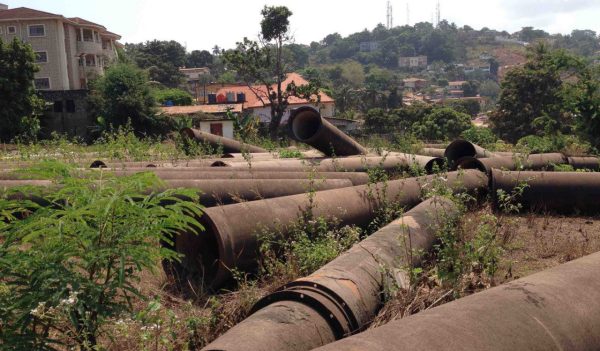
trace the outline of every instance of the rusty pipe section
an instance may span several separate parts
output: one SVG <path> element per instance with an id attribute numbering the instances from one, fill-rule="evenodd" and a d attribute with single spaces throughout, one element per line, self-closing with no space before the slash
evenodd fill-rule
<path id="1" fill-rule="evenodd" d="M 436 350 L 461 351 L 555 350 L 588 351 L 600 349 L 600 277 L 600 253 L 595 253 L 584 257 L 532 275 L 457 300 L 384 325 L 319 348 L 314 351 L 332 351 L 336 350 L 355 351 L 362 350 L 381 351 L 415 350 L 432 351 Z"/>
<path id="2" fill-rule="evenodd" d="M 500 207 L 498 191 L 503 191 L 504 193 L 517 195 L 514 201 L 520 204 L 525 208 L 537 211 L 554 211 L 564 213 L 582 212 L 587 213 L 598 213 L 600 209 L 599 203 L 600 195 L 600 173 L 594 172 L 513 172 L 494 169 L 491 173 L 491 188 L 493 204 L 496 209 Z M 514 190 L 526 184 L 520 195 Z"/>
<path id="3" fill-rule="evenodd" d="M 230 278 L 231 270 L 251 271 L 257 267 L 257 234 L 261 231 L 276 231 L 284 237 L 289 234 L 290 225 L 308 210 L 316 217 L 335 218 L 343 225 L 352 224 L 362 226 L 367 225 L 374 217 L 377 210 L 387 203 L 394 202 L 406 207 L 411 207 L 419 203 L 424 190 L 441 181 L 456 191 L 482 192 L 487 189 L 488 177 L 475 169 L 459 172 L 449 172 L 446 176 L 435 175 L 397 180 L 387 182 L 314 192 L 310 197 L 305 194 L 293 195 L 223 206 L 208 208 L 200 220 L 206 230 L 200 234 L 184 233 L 175 238 L 175 246 L 178 252 L 184 255 L 182 262 L 191 279 L 199 279 L 209 287 L 218 288 Z M 252 214 L 252 220 L 248 219 L 248 214 Z"/>
<path id="4" fill-rule="evenodd" d="M 277 350 L 308 350 L 332 342 L 331 338 L 313 340 L 313 335 L 302 333 L 307 328 L 317 328 L 325 320 L 330 330 L 325 333 L 339 339 L 360 331 L 370 324 L 382 304 L 381 298 L 387 271 L 392 271 L 403 279 L 408 280 L 409 273 L 406 268 L 421 265 L 421 255 L 413 255 L 414 251 L 425 252 L 431 250 L 436 237 L 436 231 L 448 221 L 456 219 L 458 212 L 456 205 L 450 200 L 439 197 L 434 197 L 423 202 L 397 219 L 362 241 L 340 256 L 312 274 L 285 285 L 277 291 L 260 300 L 253 308 L 252 315 L 207 346 L 202 350 L 208 351 L 221 350 L 225 351 L 262 350 L 266 351 Z M 290 303 L 300 304 L 294 309 L 281 307 Z M 244 337 L 251 340 L 251 344 L 238 342 Z M 298 314 L 310 316 L 310 318 L 293 318 Z M 281 325 L 281 320 L 289 321 L 285 325 Z M 277 334 L 272 332 L 279 328 Z"/>
<path id="5" fill-rule="evenodd" d="M 425 147 L 421 149 L 420 154 L 426 156 L 436 157 L 445 158 L 445 149 L 437 148 L 431 148 Z"/>
<path id="6" fill-rule="evenodd" d="M 320 151 L 327 156 L 344 156 L 364 154 L 368 153 L 367 149 L 323 118 L 317 110 L 308 106 L 303 106 L 292 111 L 288 123 L 288 128 L 291 134 L 294 139 L 307 144 Z"/>
<path id="7" fill-rule="evenodd" d="M 233 139 L 223 137 L 209 133 L 204 132 L 200 130 L 191 128 L 184 128 L 179 132 L 184 136 L 197 141 L 198 142 L 207 143 L 216 148 L 223 146 L 223 153 L 240 153 L 244 152 L 255 153 L 266 153 L 268 150 L 253 145 L 242 143 Z"/>
<path id="8" fill-rule="evenodd" d="M 588 156 L 584 157 L 567 157 L 569 165 L 571 165 L 575 170 L 580 169 L 586 169 L 596 171 L 600 171 L 600 158 L 596 157 L 591 157 Z"/>
<path id="9" fill-rule="evenodd" d="M 446 148 L 444 154 L 445 158 L 449 161 L 450 166 L 454 166 L 458 160 L 464 157 L 485 158 L 496 157 L 496 154 L 481 147 L 471 142 L 461 139 L 457 139 L 450 143 Z"/>
<path id="10" fill-rule="evenodd" d="M 525 169 L 532 170 L 542 170 L 549 169 L 554 165 L 567 164 L 567 158 L 561 153 L 545 153 L 541 154 L 531 154 L 527 157 L 517 156 L 501 156 L 489 158 L 480 158 L 466 157 L 459 159 L 456 163 L 456 168 L 469 169 L 477 169 L 483 172 L 489 173 L 494 168 L 498 169 L 513 170 Z"/>
<path id="11" fill-rule="evenodd" d="M 333 172 L 337 171 L 354 172 L 366 172 L 372 169 L 381 169 L 388 172 L 399 171 L 404 171 L 416 166 L 423 169 L 430 175 L 436 169 L 443 169 L 444 161 L 442 158 L 400 153 L 390 153 L 383 156 L 353 156 L 333 158 L 317 159 L 287 159 L 267 160 L 252 162 L 229 162 L 217 161 L 211 165 L 217 167 L 246 168 L 250 167 L 256 170 L 266 170 L 285 169 L 296 170 L 309 169 L 313 168 L 319 171 L 326 171 Z"/>

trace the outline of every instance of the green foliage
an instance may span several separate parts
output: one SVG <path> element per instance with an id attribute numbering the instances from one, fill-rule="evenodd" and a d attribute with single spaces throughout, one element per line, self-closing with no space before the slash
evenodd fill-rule
<path id="1" fill-rule="evenodd" d="M 474 99 L 470 99 L 468 100 L 449 100 L 447 105 L 460 112 L 466 113 L 473 117 L 477 116 L 481 110 L 481 106 L 478 100 Z"/>
<path id="2" fill-rule="evenodd" d="M 278 153 L 280 159 L 281 158 L 302 158 L 303 156 L 302 152 L 296 149 L 280 149 Z"/>
<path id="3" fill-rule="evenodd" d="M 471 127 L 471 119 L 469 115 L 452 110 L 454 109 L 443 107 L 435 110 L 420 121 L 415 122 L 412 127 L 412 130 L 417 137 L 426 140 L 442 140 L 453 139 L 459 136 L 464 131 Z"/>
<path id="4" fill-rule="evenodd" d="M 155 110 L 155 102 L 148 86 L 148 79 L 146 74 L 142 71 L 134 66 L 126 64 L 116 64 L 107 69 L 104 76 L 98 78 L 91 85 L 91 90 L 89 101 L 93 114 L 104 117 L 105 123 L 117 127 L 127 124 L 130 119 L 134 131 L 142 133 L 151 131 L 154 122 Z"/>
<path id="5" fill-rule="evenodd" d="M 0 141 L 9 142 L 15 137 L 20 135 L 22 141 L 34 141 L 39 131 L 39 122 L 38 117 L 44 107 L 44 101 L 36 95 L 33 84 L 34 74 L 39 69 L 35 64 L 35 55 L 30 45 L 22 42 L 16 37 L 11 43 L 4 43 L 0 38 Z"/>
<path id="6" fill-rule="evenodd" d="M 214 60 L 213 55 L 209 52 L 205 50 L 194 50 L 186 56 L 186 67 L 190 68 L 205 67 L 212 65 Z"/>
<path id="7" fill-rule="evenodd" d="M 184 67 L 186 64 L 186 52 L 184 47 L 179 43 L 175 41 L 164 41 L 154 40 L 136 44 L 126 44 L 125 49 L 126 53 L 138 67 L 146 70 L 151 80 L 159 82 L 169 87 L 177 87 L 183 81 L 184 75 L 179 71 L 179 67 Z"/>
<path id="8" fill-rule="evenodd" d="M 0 212 L 4 218 L 0 242 L 0 274 L 3 291 L 9 293 L 10 299 L 0 296 L 0 318 L 3 322 L 0 334 L 4 348 L 15 349 L 53 350 L 77 346 L 82 350 L 94 350 L 108 320 L 132 311 L 132 298 L 144 298 L 134 283 L 138 281 L 138 273 L 144 269 L 154 269 L 160 259 L 178 259 L 177 253 L 159 246 L 159 241 L 170 241 L 172 236 L 181 231 L 201 228 L 195 219 L 201 214 L 199 206 L 181 199 L 197 200 L 197 191 L 179 189 L 147 194 L 147 190 L 161 185 L 160 180 L 150 172 L 119 178 L 103 173 L 101 181 L 67 176 L 59 180 L 60 188 L 53 192 L 39 190 L 40 195 L 49 206 L 38 206 L 28 201 L 10 200 L 10 194 L 4 194 L 0 200 Z M 15 213 L 23 213 L 22 208 L 29 209 L 21 220 L 13 220 Z"/>
<path id="9" fill-rule="evenodd" d="M 591 148 L 589 144 L 572 135 L 564 135 L 559 133 L 554 135 L 539 137 L 541 136 L 530 135 L 522 138 L 516 143 L 517 148 L 523 149 L 530 153 L 563 152 L 569 154 L 585 154 L 589 152 Z"/>
<path id="10" fill-rule="evenodd" d="M 288 32 L 289 22 L 289 17 L 293 14 L 286 6 L 264 6 L 261 12 L 262 18 L 260 25 L 261 25 L 261 36 L 267 41 L 275 40 L 280 41 L 284 39 Z"/>
<path id="11" fill-rule="evenodd" d="M 155 101 L 161 104 L 165 104 L 167 101 L 171 101 L 175 106 L 183 106 L 192 105 L 193 97 L 186 91 L 180 89 L 174 88 L 170 88 L 166 89 L 156 89 L 152 90 L 152 95 Z"/>
<path id="12" fill-rule="evenodd" d="M 488 149 L 491 145 L 496 144 L 497 138 L 494 134 L 490 129 L 486 127 L 482 127 L 472 126 L 472 127 L 463 131 L 460 136 L 464 139 Z"/>

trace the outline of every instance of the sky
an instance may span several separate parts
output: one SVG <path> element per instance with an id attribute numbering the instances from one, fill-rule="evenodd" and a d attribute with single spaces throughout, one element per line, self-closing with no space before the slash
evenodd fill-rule
<path id="1" fill-rule="evenodd" d="M 326 35 L 337 32 L 343 36 L 366 29 L 372 29 L 379 23 L 386 23 L 386 0 L 210 0 L 94 0 L 0 0 L 11 8 L 23 6 L 71 17 L 79 17 L 104 25 L 109 30 L 122 36 L 121 43 L 138 42 L 155 39 L 164 40 L 175 40 L 183 44 L 189 50 L 209 50 L 216 45 L 222 48 L 230 48 L 245 37 L 256 39 L 260 29 L 260 12 L 264 5 L 286 5 L 293 13 L 289 23 L 296 43 L 303 44 L 322 40 Z M 484 27 L 514 32 L 525 26 L 531 26 L 552 33 L 568 34 L 574 29 L 590 29 L 600 33 L 600 0 L 439 0 L 441 18 L 460 26 L 468 25 L 476 29 Z M 394 26 L 433 20 L 437 0 L 391 0 Z"/>

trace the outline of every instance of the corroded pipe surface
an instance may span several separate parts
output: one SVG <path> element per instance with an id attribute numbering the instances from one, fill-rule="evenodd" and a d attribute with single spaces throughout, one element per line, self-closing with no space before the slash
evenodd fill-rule
<path id="1" fill-rule="evenodd" d="M 406 268 L 421 265 L 421 256 L 413 252 L 427 252 L 432 248 L 436 235 L 436 230 L 447 221 L 455 219 L 458 213 L 456 206 L 452 201 L 442 198 L 433 198 L 423 202 L 397 219 L 359 243 L 343 254 L 312 274 L 290 283 L 259 301 L 253 308 L 253 314 L 206 347 L 205 351 L 223 350 L 228 351 L 238 351 L 253 350 L 259 351 L 288 350 L 289 345 L 294 345 L 293 350 L 307 350 L 329 343 L 331 339 L 314 339 L 313 335 L 302 333 L 306 325 L 317 325 L 325 319 L 330 330 L 324 335 L 332 335 L 339 339 L 362 330 L 370 324 L 382 304 L 381 298 L 387 271 L 394 270 L 395 276 L 401 276 L 407 280 L 409 275 Z M 299 304 L 296 309 L 283 309 L 280 305 L 295 302 Z M 243 334 L 254 342 L 250 345 L 238 342 Z M 300 313 L 307 319 L 293 318 Z M 286 319 L 287 323 L 282 325 L 281 321 Z"/>
<path id="2" fill-rule="evenodd" d="M 307 144 L 317 149 L 327 156 L 347 156 L 352 155 L 367 154 L 368 152 L 364 147 L 323 118 L 318 111 L 311 107 L 305 106 L 292 111 L 288 123 L 288 127 L 293 138 L 299 141 Z"/>
<path id="3" fill-rule="evenodd" d="M 521 195 L 516 197 L 515 202 L 520 204 L 525 208 L 537 211 L 544 211 L 548 210 L 564 213 L 582 212 L 587 213 L 600 213 L 600 173 L 594 172 L 511 172 L 494 169 L 491 173 L 491 189 L 494 207 L 499 208 L 498 190 L 501 190 L 508 194 L 516 194 L 515 189 L 526 184 Z"/>
<path id="4" fill-rule="evenodd" d="M 432 173 L 435 168 L 442 169 L 444 165 L 444 160 L 440 158 L 418 155 L 398 153 L 390 153 L 383 156 L 353 156 L 332 158 L 316 159 L 288 159 L 266 160 L 250 162 L 251 168 L 257 170 L 275 170 L 280 168 L 300 170 L 313 168 L 320 171 L 327 171 L 331 172 L 338 171 L 365 172 L 369 170 L 378 168 L 389 172 L 409 170 L 412 167 L 419 167 L 424 169 L 428 173 Z M 229 162 L 217 161 L 212 166 L 217 167 L 248 168 L 249 162 Z"/>
<path id="5" fill-rule="evenodd" d="M 216 148 L 222 146 L 225 153 L 240 153 L 244 152 L 255 153 L 266 153 L 268 150 L 253 145 L 242 143 L 236 140 L 219 136 L 201 131 L 201 130 L 189 128 L 185 128 L 181 130 L 181 134 L 191 139 L 194 139 L 199 142 L 207 143 Z"/>
<path id="6" fill-rule="evenodd" d="M 596 157 L 568 157 L 568 163 L 575 169 L 587 169 L 596 171 L 600 170 L 600 158 Z"/>
<path id="7" fill-rule="evenodd" d="M 311 211 L 315 217 L 335 218 L 343 224 L 367 225 L 374 217 L 377 210 L 387 202 L 395 202 L 406 207 L 411 207 L 419 203 L 424 189 L 430 186 L 442 177 L 437 175 L 397 180 L 388 182 L 315 192 L 312 197 L 302 194 L 209 208 L 205 212 L 201 220 L 206 230 L 198 235 L 191 233 L 180 234 L 176 239 L 176 249 L 184 255 L 183 264 L 192 279 L 200 279 L 209 286 L 217 288 L 230 278 L 231 270 L 251 271 L 257 267 L 257 232 L 277 230 L 280 235 L 286 236 L 291 224 L 307 211 Z M 449 172 L 445 184 L 458 191 L 465 189 L 473 192 L 486 190 L 488 179 L 483 173 L 473 170 L 462 172 Z M 251 220 L 247 217 L 252 214 Z"/>
<path id="8" fill-rule="evenodd" d="M 481 158 L 465 157 L 456 161 L 456 168 L 469 169 L 477 169 L 481 171 L 489 173 L 494 168 L 498 169 L 513 170 L 523 169 L 532 170 L 542 170 L 551 169 L 552 165 L 567 164 L 567 159 L 562 153 L 545 153 L 543 154 L 532 154 L 525 158 L 518 156 L 511 157 L 509 156 L 501 156 L 489 158 Z"/>
<path id="9" fill-rule="evenodd" d="M 422 155 L 436 157 L 444 158 L 445 156 L 445 149 L 435 148 L 422 148 L 420 152 L 418 152 Z"/>
<path id="10" fill-rule="evenodd" d="M 475 144 L 465 140 L 459 139 L 455 140 L 446 147 L 444 154 L 445 157 L 448 161 L 450 166 L 453 167 L 459 159 L 464 157 L 487 158 L 493 157 L 497 156 L 497 155 Z"/>
<path id="11" fill-rule="evenodd" d="M 316 349 L 320 351 L 398 351 L 402 350 L 495 351 L 535 350 L 544 351 L 591 351 L 600 349 L 600 274 L 600 253 L 595 253 L 530 276 L 469 296 L 388 324 Z"/>

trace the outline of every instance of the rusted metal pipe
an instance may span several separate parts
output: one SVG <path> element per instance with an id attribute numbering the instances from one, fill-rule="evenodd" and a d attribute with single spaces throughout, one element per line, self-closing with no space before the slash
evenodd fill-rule
<path id="1" fill-rule="evenodd" d="M 299 170 L 312 168 L 322 171 L 339 171 L 362 172 L 377 168 L 387 171 L 403 171 L 415 166 L 421 167 L 428 173 L 432 173 L 435 168 L 443 169 L 444 160 L 440 158 L 418 155 L 398 153 L 392 153 L 382 156 L 353 156 L 333 158 L 317 159 L 287 159 L 267 160 L 250 162 L 251 168 L 257 170 L 282 168 Z M 249 168 L 248 162 L 231 162 L 217 161 L 212 164 L 216 167 Z"/>
<path id="2" fill-rule="evenodd" d="M 595 253 L 541 272 L 457 300 L 384 325 L 316 349 L 314 351 L 364 351 L 432 350 L 465 351 L 553 350 L 588 351 L 600 349 L 600 277 L 600 253 Z"/>
<path id="3" fill-rule="evenodd" d="M 436 197 L 421 203 L 398 219 L 392 222 L 309 276 L 297 280 L 288 284 L 259 301 L 253 308 L 253 314 L 203 349 L 205 351 L 221 350 L 226 351 L 254 350 L 259 351 L 286 350 L 303 351 L 332 342 L 331 338 L 315 340 L 313 335 L 303 333 L 302 330 L 318 328 L 325 319 L 330 329 L 325 335 L 333 335 L 337 340 L 360 331 L 367 327 L 375 317 L 382 304 L 381 298 L 387 273 L 393 270 L 395 277 L 407 281 L 410 274 L 407 270 L 420 265 L 422 256 L 413 252 L 427 252 L 432 248 L 438 228 L 459 215 L 456 205 L 448 199 Z M 297 303 L 296 308 L 281 308 L 291 302 Z M 252 339 L 251 344 L 238 342 L 242 336 L 246 339 Z M 305 318 L 293 318 L 298 315 L 308 316 Z M 287 324 L 281 325 L 281 320 L 286 320 Z M 278 329 L 277 334 L 273 333 L 273 329 Z"/>
<path id="4" fill-rule="evenodd" d="M 231 269 L 250 271 L 257 267 L 257 232 L 262 230 L 271 231 L 275 230 L 283 236 L 287 236 L 291 224 L 308 210 L 316 217 L 336 218 L 342 224 L 367 225 L 374 217 L 378 209 L 386 203 L 395 202 L 402 206 L 411 207 L 419 203 L 422 195 L 422 191 L 443 176 L 434 175 L 422 177 L 409 178 L 381 183 L 314 192 L 310 197 L 305 194 L 287 196 L 244 203 L 208 208 L 200 220 L 206 230 L 198 235 L 191 233 L 184 233 L 175 238 L 176 249 L 185 256 L 182 261 L 191 279 L 199 279 L 212 288 L 218 288 L 230 278 Z M 473 192 L 487 190 L 488 177 L 474 169 L 461 172 L 449 172 L 444 183 L 456 191 L 465 190 Z M 252 220 L 248 219 L 248 214 L 252 214 Z"/>
<path id="5" fill-rule="evenodd" d="M 596 171 L 600 170 L 600 158 L 596 157 L 568 157 L 568 163 L 575 169 L 587 169 L 591 170 Z"/>
<path id="6" fill-rule="evenodd" d="M 422 148 L 419 154 L 423 155 L 428 156 L 436 157 L 445 158 L 445 149 L 435 148 Z"/>
<path id="7" fill-rule="evenodd" d="M 587 213 L 598 213 L 600 209 L 600 173 L 594 172 L 511 172 L 494 169 L 491 173 L 491 187 L 493 203 L 496 208 L 500 207 L 498 195 L 499 189 L 505 193 L 518 195 L 513 202 L 521 204 L 523 208 L 539 211 L 549 210 L 564 213 L 582 212 Z M 521 195 L 514 192 L 518 187 L 522 187 L 526 183 Z"/>
<path id="8" fill-rule="evenodd" d="M 347 156 L 352 155 L 367 154 L 368 152 L 364 147 L 323 118 L 317 110 L 308 106 L 303 106 L 292 111 L 288 123 L 288 127 L 293 138 L 299 141 L 307 144 L 317 149 L 327 156 Z"/>
<path id="9" fill-rule="evenodd" d="M 244 152 L 255 153 L 265 153 L 269 151 L 263 148 L 253 145 L 239 142 L 235 140 L 204 132 L 200 130 L 191 128 L 184 128 L 179 132 L 184 136 L 199 142 L 207 143 L 216 148 L 222 146 L 224 153 L 240 153 Z"/>
<path id="10" fill-rule="evenodd" d="M 444 154 L 445 157 L 448 161 L 450 166 L 453 168 L 458 160 L 464 157 L 489 158 L 497 156 L 496 154 L 485 149 L 475 144 L 465 140 L 461 139 L 455 140 L 446 147 Z"/>
<path id="11" fill-rule="evenodd" d="M 511 170 L 525 169 L 532 170 L 542 170 L 549 169 L 552 165 L 567 164 L 567 159 L 562 153 L 545 153 L 543 154 L 531 154 L 526 158 L 518 156 L 511 157 L 507 156 L 501 156 L 489 158 L 480 158 L 466 157 L 459 159 L 456 163 L 456 168 L 469 169 L 477 169 L 484 172 L 490 172 L 492 168 Z"/>

